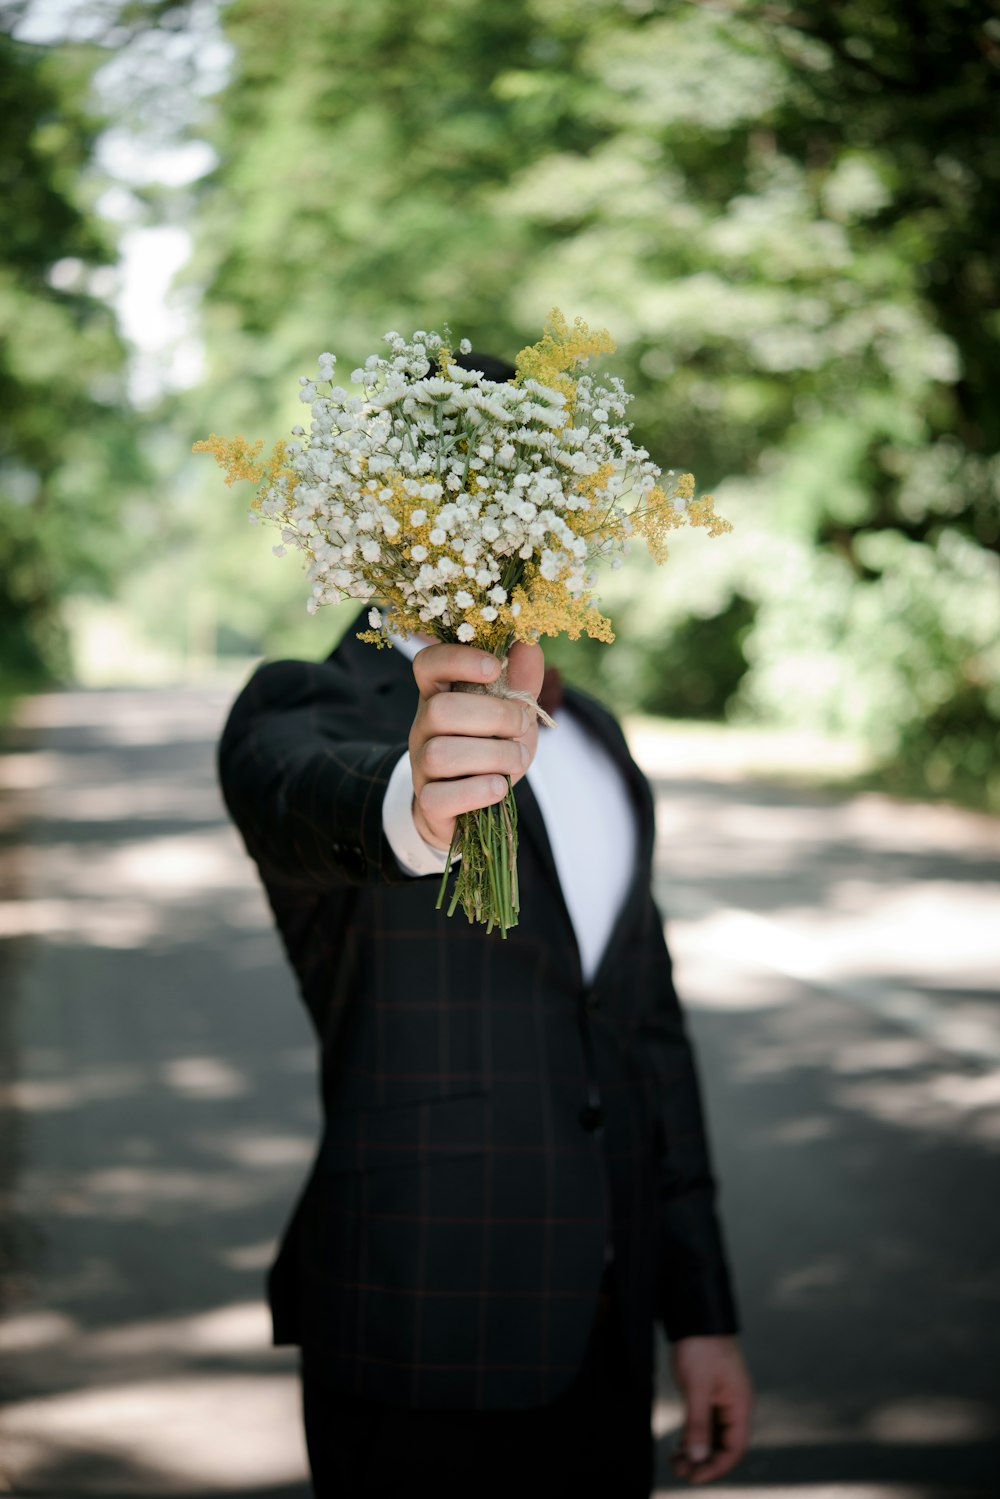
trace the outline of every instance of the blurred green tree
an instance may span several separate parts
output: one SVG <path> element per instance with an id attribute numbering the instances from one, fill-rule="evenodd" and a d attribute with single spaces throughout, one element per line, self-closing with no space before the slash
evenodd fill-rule
<path id="1" fill-rule="evenodd" d="M 119 518 L 123 495 L 139 481 L 142 472 L 125 392 L 125 352 L 100 284 L 114 260 L 114 249 L 88 200 L 86 174 L 99 124 L 87 103 L 96 54 L 83 46 L 52 49 L 28 45 L 0 32 L 0 193 L 4 206 L 4 231 L 0 244 L 0 672 L 8 688 L 66 672 L 70 660 L 60 606 L 70 593 L 110 587 L 125 555 L 126 544 Z"/>
<path id="2" fill-rule="evenodd" d="M 699 713 L 712 708 L 863 732 L 905 780 L 980 796 L 995 764 L 1000 706 L 1000 468 L 995 401 L 1000 151 L 994 122 L 1000 30 L 987 0 L 706 0 L 705 4 L 599 0 L 440 1 L 433 8 L 380 0 L 360 6 L 316 0 L 244 0 L 224 14 L 237 61 L 214 128 L 221 166 L 205 183 L 200 248 L 191 276 L 204 286 L 213 427 L 282 432 L 296 413 L 274 397 L 327 346 L 351 369 L 387 326 L 450 326 L 506 355 L 532 338 L 551 304 L 608 325 L 619 340 L 640 433 L 660 462 L 693 470 L 738 524 L 735 535 L 716 545 L 677 539 L 678 566 L 627 569 L 607 586 L 621 641 L 612 651 L 559 652 L 618 703 Z M 277 630 L 277 588 L 256 609 L 263 640 Z M 204 390 L 191 431 L 204 432 Z M 242 633 L 253 632 L 244 588 Z M 230 524 L 217 502 L 211 525 Z"/>

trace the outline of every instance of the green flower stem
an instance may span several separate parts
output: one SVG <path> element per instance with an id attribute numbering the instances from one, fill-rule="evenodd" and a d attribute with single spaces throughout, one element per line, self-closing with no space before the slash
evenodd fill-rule
<path id="1" fill-rule="evenodd" d="M 508 776 L 505 796 L 500 803 L 461 815 L 456 820 L 445 870 L 439 888 L 436 908 L 441 909 L 445 898 L 452 860 L 461 858 L 447 914 L 451 917 L 460 904 L 470 923 L 484 924 L 490 933 L 496 926 L 505 940 L 508 930 L 517 925 L 519 908 L 517 869 L 517 812 L 511 780 Z"/>

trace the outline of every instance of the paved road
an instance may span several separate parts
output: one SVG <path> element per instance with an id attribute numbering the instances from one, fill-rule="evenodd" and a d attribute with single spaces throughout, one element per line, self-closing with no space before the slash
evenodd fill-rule
<path id="1" fill-rule="evenodd" d="M 30 731 L 2 765 L 9 798 L 29 811 L 30 852 L 0 865 L 0 1039 L 7 1071 L 0 1173 L 8 1176 L 0 1492 L 68 1498 L 179 1494 L 307 1499 L 294 1351 L 271 1349 L 261 1277 L 311 1158 L 318 1118 L 313 1044 L 248 864 L 220 809 L 210 755 L 231 691 L 206 690 L 68 693 L 35 700 Z M 632 742 L 658 789 L 660 891 L 701 1066 L 751 1369 L 758 1389 L 752 1455 L 713 1493 L 794 1499 L 966 1499 L 1000 1496 L 1000 1032 L 996 987 L 1000 941 L 996 885 L 1000 823 L 962 813 L 747 784 L 662 735 L 640 729 Z M 664 1365 L 657 1411 L 663 1492 L 671 1486 L 666 1455 L 680 1411 Z"/>

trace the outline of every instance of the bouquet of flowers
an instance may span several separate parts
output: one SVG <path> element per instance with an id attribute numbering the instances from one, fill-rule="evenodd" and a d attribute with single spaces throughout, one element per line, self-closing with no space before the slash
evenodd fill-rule
<path id="1" fill-rule="evenodd" d="M 193 447 L 216 456 L 229 484 L 244 478 L 257 485 L 251 511 L 280 527 L 279 556 L 290 546 L 304 553 L 312 592 L 306 608 L 353 599 L 377 603 L 360 638 L 386 645 L 386 614 L 400 634 L 426 633 L 442 641 L 476 644 L 504 661 L 513 642 L 563 633 L 612 641 L 611 623 L 597 608 L 595 564 L 606 558 L 616 567 L 638 537 L 658 562 L 666 559 L 668 532 L 684 524 L 705 527 L 712 536 L 732 529 L 714 510 L 711 495 L 696 499 L 692 474 L 662 473 L 644 448 L 632 444 L 626 410 L 631 397 L 618 377 L 596 378 L 586 371 L 592 356 L 615 351 L 609 335 L 577 319 L 571 327 L 557 308 L 548 317 L 542 339 L 519 353 L 513 382 L 495 382 L 456 363 L 447 332 L 386 333 L 387 355 L 372 355 L 351 376 L 353 391 L 335 384 L 335 355 L 322 353 L 315 377 L 301 377 L 300 399 L 310 408 L 311 424 L 263 456 L 263 443 L 211 436 Z M 468 917 L 504 934 L 517 922 L 516 809 L 510 780 L 502 802 L 458 818 L 448 864 L 462 856 L 448 914 L 460 904 Z M 503 674 L 482 690 L 513 697 Z M 450 868 L 443 878 L 437 905 L 443 905 Z"/>

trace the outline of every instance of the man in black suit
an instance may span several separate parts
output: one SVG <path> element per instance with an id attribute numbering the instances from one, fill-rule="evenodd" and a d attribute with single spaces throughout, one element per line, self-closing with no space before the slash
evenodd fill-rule
<path id="1" fill-rule="evenodd" d="M 234 704 L 219 747 L 220 778 L 227 804 L 259 871 L 321 1046 L 323 1140 L 267 1280 L 275 1344 L 300 1344 L 306 1437 L 317 1498 L 431 1491 L 442 1497 L 503 1494 L 644 1499 L 652 1484 L 651 1412 L 654 1322 L 663 1324 L 686 1417 L 674 1473 L 697 1483 L 729 1471 L 746 1450 L 752 1396 L 721 1228 L 696 1066 L 652 889 L 653 799 L 613 717 L 590 695 L 567 688 L 555 730 L 540 728 L 519 703 L 448 689 L 454 681 L 486 681 L 498 664 L 474 646 L 434 644 L 379 652 L 355 639 L 361 617 L 325 662 L 278 661 L 260 666 Z M 498 800 L 511 776 L 519 817 L 520 924 L 505 938 L 434 909 L 439 876 L 411 866 L 413 839 L 443 867 L 456 814 Z M 595 952 L 584 962 L 594 916 L 581 918 L 579 904 L 614 862 L 614 841 L 598 852 L 598 881 L 586 874 L 587 836 L 613 786 L 630 823 L 627 861 Z M 537 696 L 544 676 L 541 647 L 518 643 L 510 655 L 510 685 Z M 403 780 L 411 841 L 390 841 L 387 792 Z M 547 740 L 548 791 L 532 788 L 540 732 Z M 575 816 L 553 810 L 569 788 L 590 785 Z"/>

